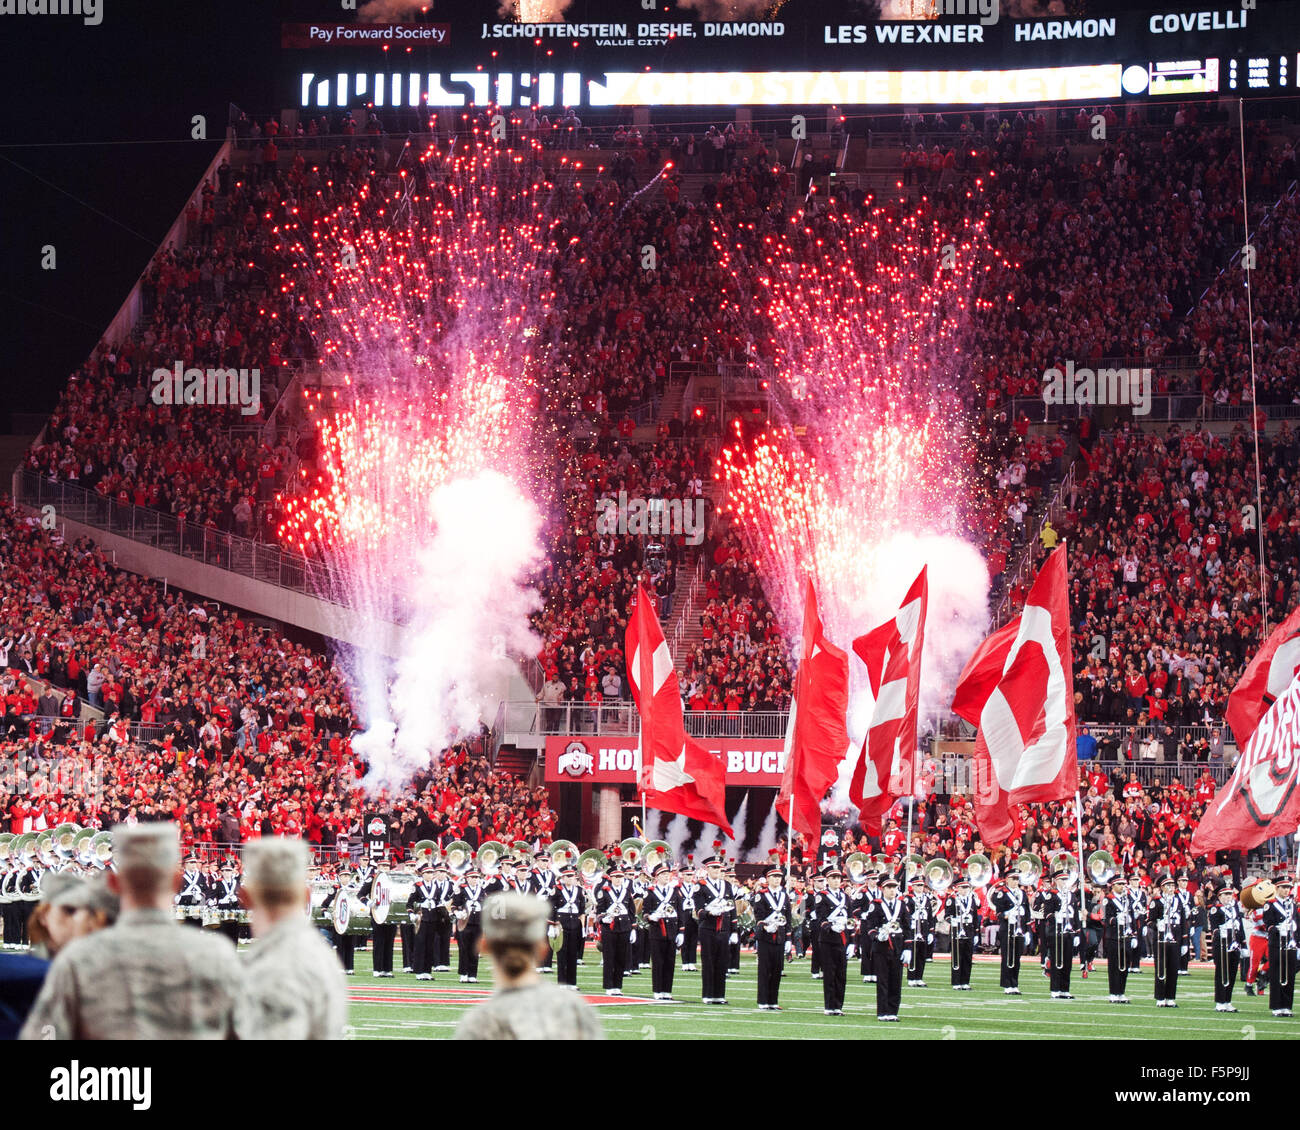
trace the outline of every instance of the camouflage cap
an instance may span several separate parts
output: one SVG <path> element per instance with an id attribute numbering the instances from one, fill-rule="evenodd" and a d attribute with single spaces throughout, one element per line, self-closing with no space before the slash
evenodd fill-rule
<path id="1" fill-rule="evenodd" d="M 306 844 L 300 839 L 281 837 L 264 837 L 247 844 L 244 850 L 244 864 L 245 880 L 248 885 L 264 890 L 296 891 L 305 883 L 309 861 Z"/>
<path id="2" fill-rule="evenodd" d="M 546 927 L 550 912 L 550 904 L 542 897 L 512 892 L 491 895 L 485 902 L 483 918 L 483 935 L 486 940 L 504 942 L 510 944 L 533 944 L 544 939 L 546 935 Z"/>
<path id="3" fill-rule="evenodd" d="M 84 880 L 79 876 L 70 872 L 50 872 L 43 877 L 41 884 L 41 902 L 51 906 L 70 906 L 81 905 L 71 900 L 84 884 Z"/>
<path id="4" fill-rule="evenodd" d="M 120 912 L 120 898 L 108 888 L 106 875 L 100 874 L 95 876 L 81 879 L 60 896 L 56 905 L 100 911 L 107 915 L 109 919 L 115 921 Z"/>
<path id="5" fill-rule="evenodd" d="M 119 824 L 112 829 L 112 843 L 114 864 L 119 872 L 144 871 L 163 873 L 174 871 L 180 860 L 178 827 L 175 823 L 164 822 L 132 825 Z"/>

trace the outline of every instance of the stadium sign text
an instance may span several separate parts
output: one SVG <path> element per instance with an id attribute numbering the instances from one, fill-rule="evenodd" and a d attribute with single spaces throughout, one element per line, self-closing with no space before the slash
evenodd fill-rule
<path id="1" fill-rule="evenodd" d="M 640 764 L 639 747 L 635 736 L 618 738 L 600 735 L 582 736 L 548 736 L 545 749 L 545 780 L 549 782 L 581 781 L 593 784 L 622 784 L 636 782 Z M 726 765 L 726 782 L 728 786 L 762 786 L 779 788 L 784 770 L 785 754 L 783 739 L 710 738 L 700 741 L 712 754 L 724 758 Z M 710 715 L 721 721 L 726 715 Z"/>

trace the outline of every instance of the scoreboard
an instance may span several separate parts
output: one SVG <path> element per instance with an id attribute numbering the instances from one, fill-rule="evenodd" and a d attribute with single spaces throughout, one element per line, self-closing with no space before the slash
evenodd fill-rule
<path id="1" fill-rule="evenodd" d="M 631 107 L 678 106 L 977 107 L 1058 102 L 1083 104 L 1126 98 L 1289 95 L 1300 56 L 1300 23 L 1292 0 L 1242 0 L 1215 8 L 1170 3 L 1117 5 L 1089 0 L 1043 6 L 1023 0 L 694 0 L 688 8 L 660 0 L 500 0 L 438 0 L 426 14 L 415 1 L 372 0 L 340 13 L 339 0 L 283 0 L 281 98 L 301 108 L 374 106 Z M 724 10 L 734 18 L 698 18 Z M 525 17 L 507 18 L 523 2 Z M 528 18 L 530 3 L 546 11 Z"/>

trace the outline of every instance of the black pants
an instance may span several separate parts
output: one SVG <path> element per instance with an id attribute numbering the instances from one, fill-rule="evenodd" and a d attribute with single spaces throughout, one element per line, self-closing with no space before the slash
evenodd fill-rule
<path id="1" fill-rule="evenodd" d="M 415 934 L 415 929 L 410 922 L 404 922 L 399 925 L 402 953 L 402 968 L 414 970 Z"/>
<path id="2" fill-rule="evenodd" d="M 899 1015 L 903 974 L 901 955 L 885 943 L 877 943 L 873 957 L 873 967 L 876 978 L 876 1012 L 878 1017 Z"/>
<path id="3" fill-rule="evenodd" d="M 432 965 L 439 968 L 450 969 L 450 956 L 451 940 L 453 930 L 449 915 L 446 920 L 440 923 L 436 921 L 432 928 Z"/>
<path id="4" fill-rule="evenodd" d="M 738 973 L 740 969 L 740 958 L 741 946 L 739 938 L 739 934 L 737 934 L 737 941 L 729 944 L 728 955 L 728 970 L 734 973 Z"/>
<path id="5" fill-rule="evenodd" d="M 758 979 L 757 1000 L 758 1005 L 774 1005 L 779 1003 L 779 993 L 782 971 L 784 967 L 784 934 L 780 930 L 774 935 L 760 930 L 756 938 Z"/>
<path id="6" fill-rule="evenodd" d="M 874 976 L 874 953 L 877 942 L 874 933 L 863 928 L 859 933 L 859 946 L 861 974 L 863 977 Z"/>
<path id="7" fill-rule="evenodd" d="M 21 929 L 17 908 L 18 903 L 10 903 L 0 904 L 0 915 L 3 921 L 3 943 L 7 945 L 15 945 L 19 944 Z"/>
<path id="8" fill-rule="evenodd" d="M 725 929 L 706 929 L 700 931 L 699 940 L 702 975 L 702 995 L 704 999 L 715 1000 L 725 999 L 726 991 L 726 974 L 729 945 L 729 933 Z"/>
<path id="9" fill-rule="evenodd" d="M 909 981 L 915 980 L 919 981 L 924 979 L 924 972 L 929 953 L 929 946 L 924 936 L 915 936 L 909 944 L 911 951 L 911 960 L 908 966 L 906 976 Z"/>
<path id="10" fill-rule="evenodd" d="M 1126 991 L 1127 978 L 1136 961 L 1136 948 L 1131 939 L 1123 939 L 1108 933 L 1105 937 L 1105 950 L 1107 962 L 1108 991 L 1111 996 L 1124 996 Z"/>
<path id="11" fill-rule="evenodd" d="M 629 932 L 616 932 L 608 926 L 602 926 L 601 932 L 603 975 L 603 986 L 606 991 L 615 988 L 622 990 L 624 976 L 627 968 L 629 945 Z"/>
<path id="12" fill-rule="evenodd" d="M 1211 947 L 1214 963 L 1214 987 L 1216 1004 L 1227 1004 L 1231 1002 L 1240 962 L 1240 951 L 1235 949 L 1230 949 L 1222 945 L 1217 933 L 1212 939 Z"/>
<path id="13" fill-rule="evenodd" d="M 845 999 L 847 965 L 846 946 L 837 933 L 830 939 L 823 939 L 821 945 L 824 1009 L 841 1010 Z"/>
<path id="14" fill-rule="evenodd" d="M 654 926 L 647 931 L 652 975 L 652 993 L 671 993 L 673 984 L 676 960 L 675 932 L 663 934 L 660 927 Z"/>
<path id="15" fill-rule="evenodd" d="M 480 925 L 466 924 L 460 929 L 458 939 L 458 975 L 477 978 L 479 962 L 478 943 L 482 931 Z"/>
<path id="16" fill-rule="evenodd" d="M 821 942 L 819 929 L 817 921 L 812 921 L 806 924 L 805 928 L 809 933 L 809 947 L 811 956 L 810 965 L 810 974 L 816 974 L 822 971 L 822 963 L 820 951 Z"/>
<path id="17" fill-rule="evenodd" d="M 1178 982 L 1178 972 L 1180 964 L 1180 941 L 1157 941 L 1155 949 L 1155 975 L 1154 1000 L 1175 1000 Z"/>
<path id="18" fill-rule="evenodd" d="M 1188 947 L 1185 953 L 1181 953 L 1179 967 L 1181 972 L 1187 972 L 1189 968 L 1189 964 L 1192 956 L 1190 940 L 1190 933 L 1186 933 L 1181 940 L 1181 945 Z"/>
<path id="19" fill-rule="evenodd" d="M 577 985 L 577 961 L 582 956 L 584 945 L 581 916 L 573 915 L 560 916 L 559 922 L 563 935 L 563 942 L 556 959 L 557 983 L 561 985 Z"/>
<path id="20" fill-rule="evenodd" d="M 1052 934 L 1043 939 L 1043 946 L 1048 962 L 1048 972 L 1052 981 L 1052 992 L 1070 992 L 1070 974 L 1074 967 L 1074 940 L 1079 937 L 1073 931 L 1068 934 Z"/>
<path id="21" fill-rule="evenodd" d="M 237 921 L 224 921 L 219 924 L 218 929 L 220 933 L 228 939 L 231 943 L 237 947 L 241 929 L 241 924 Z"/>
<path id="22" fill-rule="evenodd" d="M 974 942 L 972 938 L 959 938 L 952 936 L 951 943 L 954 948 L 951 958 L 951 982 L 953 986 L 969 985 L 972 967 Z"/>
<path id="23" fill-rule="evenodd" d="M 394 943 L 397 931 L 397 925 L 389 923 L 375 925 L 373 931 L 373 972 L 393 973 Z"/>
<path id="24" fill-rule="evenodd" d="M 1297 953 L 1295 949 L 1283 945 L 1275 929 L 1270 929 L 1268 942 L 1269 976 L 1269 1010 L 1285 1009 L 1290 1011 L 1293 1007 L 1295 980 L 1297 965 Z"/>
<path id="25" fill-rule="evenodd" d="M 684 919 L 682 925 L 682 931 L 684 938 L 681 952 L 683 965 L 697 965 L 697 950 L 699 931 L 698 923 L 696 919 L 688 914 Z"/>
<path id="26" fill-rule="evenodd" d="M 344 969 L 350 971 L 354 970 L 354 954 L 356 943 L 356 936 L 347 934 L 341 935 L 335 934 L 335 947 Z"/>
<path id="27" fill-rule="evenodd" d="M 1004 989 L 1017 988 L 1023 958 L 1024 944 L 1024 936 L 1020 931 L 1010 932 L 1004 929 L 1000 938 L 1000 987 Z"/>
<path id="28" fill-rule="evenodd" d="M 626 955 L 625 973 L 635 973 L 639 972 L 646 932 L 644 927 L 637 926 L 635 930 L 636 936 L 634 941 L 629 933 Z"/>
<path id="29" fill-rule="evenodd" d="M 427 912 L 421 916 L 423 921 L 415 930 L 411 964 L 414 973 L 418 975 L 431 973 L 434 962 L 433 958 L 434 944 L 434 928 Z"/>

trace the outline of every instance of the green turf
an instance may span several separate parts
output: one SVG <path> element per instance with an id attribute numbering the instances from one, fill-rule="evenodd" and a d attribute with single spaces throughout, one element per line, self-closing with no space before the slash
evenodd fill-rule
<path id="1" fill-rule="evenodd" d="M 1141 974 L 1129 977 L 1129 1006 L 1108 1003 L 1104 962 L 1084 981 L 1075 968 L 1072 985 L 1075 1001 L 1053 1001 L 1036 959 L 1028 959 L 1020 981 L 1024 996 L 1008 998 L 999 990 L 997 964 L 977 959 L 970 992 L 953 992 L 944 957 L 926 967 L 927 990 L 904 987 L 899 1024 L 883 1024 L 875 1021 L 875 986 L 862 984 L 857 961 L 851 962 L 844 1017 L 824 1017 L 821 982 L 812 980 L 806 959 L 789 964 L 781 989 L 782 1013 L 757 1012 L 755 958 L 743 954 L 741 973 L 727 980 L 728 1006 L 705 1006 L 700 1002 L 701 974 L 677 971 L 673 987 L 677 1002 L 613 1003 L 596 1008 L 608 1039 L 660 1039 L 751 1040 L 789 1039 L 978 1040 L 1041 1038 L 1047 1039 L 1236 1040 L 1300 1038 L 1300 1020 L 1271 1017 L 1266 998 L 1247 997 L 1239 985 L 1233 999 L 1240 1012 L 1220 1015 L 1213 1010 L 1212 970 L 1196 968 L 1179 982 L 1177 1010 L 1157 1008 L 1152 997 L 1153 979 L 1149 961 Z M 447 1039 L 472 1000 L 449 1003 L 383 1001 L 375 1003 L 353 1000 L 350 1006 L 350 1036 L 357 1039 Z M 455 973 L 436 974 L 432 984 L 398 972 L 392 979 L 373 979 L 368 951 L 357 951 L 355 976 L 346 979 L 349 996 L 413 996 L 438 991 L 457 998 L 466 989 L 491 990 L 489 963 L 481 962 L 479 986 L 461 986 Z M 601 995 L 600 956 L 589 946 L 585 965 L 578 968 L 581 992 Z M 625 979 L 624 992 L 630 998 L 651 994 L 649 970 Z"/>

